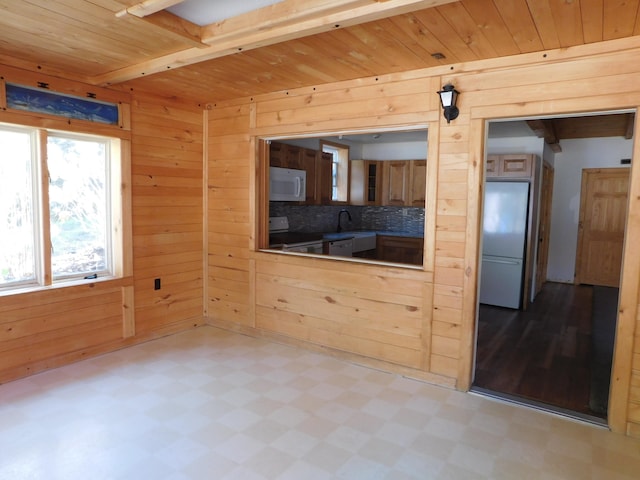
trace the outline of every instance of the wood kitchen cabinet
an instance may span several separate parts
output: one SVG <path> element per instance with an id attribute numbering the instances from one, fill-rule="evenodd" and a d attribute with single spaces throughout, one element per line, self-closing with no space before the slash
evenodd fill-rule
<path id="1" fill-rule="evenodd" d="M 506 154 L 504 155 L 488 155 L 486 163 L 486 177 L 517 178 L 530 178 L 532 174 L 533 170 L 535 155 L 529 154 Z"/>
<path id="2" fill-rule="evenodd" d="M 382 261 L 419 265 L 423 265 L 423 246 L 424 242 L 423 238 L 381 235 L 378 235 L 376 239 L 376 259 Z"/>
<path id="3" fill-rule="evenodd" d="M 323 205 L 328 205 L 332 203 L 332 170 L 333 154 L 326 152 L 318 151 L 316 158 L 317 197 L 317 203 Z"/>
<path id="4" fill-rule="evenodd" d="M 350 203 L 353 205 L 380 205 L 382 202 L 382 167 L 381 162 L 377 161 L 363 160 L 352 160 L 350 164 Z"/>
<path id="5" fill-rule="evenodd" d="M 410 160 L 405 161 L 382 161 L 383 167 L 382 205 L 422 207 L 424 209 L 426 196 L 426 186 L 427 164 L 426 160 Z"/>
<path id="6" fill-rule="evenodd" d="M 410 161 L 382 161 L 383 169 L 382 204 L 393 206 L 407 206 L 409 203 L 409 197 Z"/>
<path id="7" fill-rule="evenodd" d="M 294 169 L 303 169 L 302 153 L 303 149 L 299 147 L 278 142 L 271 142 L 270 147 L 270 153 L 269 162 L 270 166 Z"/>
<path id="8" fill-rule="evenodd" d="M 416 160 L 411 162 L 410 175 L 410 205 L 414 207 L 425 207 L 426 195 L 426 187 L 427 165 L 426 160 Z"/>
<path id="9" fill-rule="evenodd" d="M 331 200 L 331 154 L 327 154 L 313 149 L 303 148 L 278 142 L 271 142 L 269 152 L 269 162 L 270 166 L 294 169 L 305 170 L 306 174 L 306 198 L 304 204 L 328 204 Z"/>
<path id="10" fill-rule="evenodd" d="M 315 150 L 304 148 L 301 152 L 301 169 L 306 170 L 306 204 L 315 204 L 320 203 L 317 160 L 318 152 Z"/>

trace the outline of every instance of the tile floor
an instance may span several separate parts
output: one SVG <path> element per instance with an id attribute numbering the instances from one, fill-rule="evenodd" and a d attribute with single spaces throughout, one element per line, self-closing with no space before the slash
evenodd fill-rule
<path id="1" fill-rule="evenodd" d="M 291 479 L 295 480 L 332 479 L 625 479 L 640 478 L 640 442 L 600 428 L 359 366 L 316 353 L 207 327 L 202 327 L 0 386 L 0 479 L 137 479 Z"/>

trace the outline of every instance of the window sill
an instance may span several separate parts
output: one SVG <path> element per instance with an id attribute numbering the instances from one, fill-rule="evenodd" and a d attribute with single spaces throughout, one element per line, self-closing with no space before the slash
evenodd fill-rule
<path id="1" fill-rule="evenodd" d="M 109 286 L 117 286 L 124 287 L 133 285 L 133 277 L 126 277 L 105 276 L 101 277 L 88 279 L 74 279 L 55 282 L 54 284 L 45 286 L 39 285 L 28 285 L 18 288 L 9 288 L 0 290 L 0 297 L 4 297 L 16 295 L 21 295 L 59 289 L 78 287 L 89 286 L 106 283 L 115 284 Z"/>

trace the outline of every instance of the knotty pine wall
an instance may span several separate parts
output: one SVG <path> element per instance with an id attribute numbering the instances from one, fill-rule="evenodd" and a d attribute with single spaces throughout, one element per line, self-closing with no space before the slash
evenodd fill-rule
<path id="1" fill-rule="evenodd" d="M 138 337 L 147 338 L 178 331 L 203 322 L 203 281 L 204 275 L 203 246 L 203 109 L 196 105 L 185 105 L 180 102 L 137 95 L 132 100 L 132 194 L 133 262 L 135 301 L 135 332 Z M 161 290 L 154 290 L 154 278 L 161 278 Z"/>
<path id="2" fill-rule="evenodd" d="M 125 146 L 131 150 L 131 169 L 123 177 L 123 191 L 132 195 L 125 203 L 131 214 L 132 225 L 125 225 L 125 240 L 128 250 L 124 278 L 94 281 L 70 287 L 44 289 L 26 293 L 0 296 L 0 383 L 159 336 L 190 328 L 203 322 L 203 165 L 203 115 L 201 107 L 134 93 L 130 98 L 131 121 L 123 135 Z M 66 121 L 1 111 L 0 121 L 38 125 L 64 129 L 68 127 Z M 0 64 L 1 71 L 27 83 L 32 75 L 35 80 L 46 81 L 55 89 L 62 81 L 3 68 Z M 61 86 L 83 91 L 96 88 L 65 82 Z M 153 290 L 154 278 L 162 278 L 162 288 L 158 292 Z M 96 126 L 97 133 L 105 133 L 104 126 Z"/>
<path id="3" fill-rule="evenodd" d="M 491 119 L 636 108 L 640 103 L 640 40 L 628 39 L 587 46 L 430 69 L 274 93 L 209 106 L 207 113 L 208 244 L 207 315 L 211 324 L 326 349 L 379 366 L 467 390 L 472 380 L 477 296 L 480 204 L 483 176 L 485 121 Z M 425 124 L 429 130 L 424 269 L 418 270 L 262 252 L 255 250 L 261 202 L 256 188 L 260 174 L 256 138 L 366 129 L 376 130 Z M 612 429 L 640 437 L 640 322 L 638 298 L 640 263 L 629 247 L 625 255 L 609 421 Z M 626 245 L 637 245 L 640 240 L 640 169 L 633 167 Z M 460 92 L 460 117 L 448 124 L 442 117 L 435 91 L 450 80 Z M 640 158 L 637 143 L 633 155 Z"/>

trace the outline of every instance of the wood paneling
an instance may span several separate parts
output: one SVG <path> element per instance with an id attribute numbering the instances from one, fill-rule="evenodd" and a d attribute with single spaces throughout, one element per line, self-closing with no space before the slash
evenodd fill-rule
<path id="1" fill-rule="evenodd" d="M 237 153 L 244 142 L 248 158 L 255 158 L 249 139 L 251 135 L 273 136 L 380 127 L 417 123 L 421 115 L 439 123 L 429 129 L 429 145 L 437 145 L 437 161 L 427 180 L 428 236 L 433 235 L 434 241 L 425 253 L 427 270 L 420 271 L 265 253 L 232 254 L 210 255 L 210 266 L 229 281 L 218 293 L 220 306 L 210 318 L 213 324 L 252 325 L 257 332 L 298 340 L 385 361 L 390 365 L 397 364 L 453 381 L 462 389 L 468 388 L 473 360 L 476 303 L 481 182 L 485 173 L 483 164 L 484 118 L 523 97 L 527 100 L 517 108 L 530 115 L 551 113 L 551 100 L 564 101 L 564 111 L 582 111 L 586 98 L 599 97 L 602 108 L 623 108 L 632 106 L 624 96 L 610 93 L 609 84 L 623 85 L 638 70 L 631 60 L 638 51 L 620 52 L 614 47 L 608 55 L 596 48 L 597 57 L 578 51 L 561 63 L 541 58 L 524 66 L 514 59 L 513 69 L 503 62 L 473 71 L 432 78 L 415 72 L 383 78 L 376 77 L 324 86 L 314 91 L 305 88 L 218 104 L 209 111 L 210 125 L 225 125 L 225 116 L 242 112 L 244 128 L 236 116 L 233 129 L 218 136 L 210 128 L 211 152 L 230 135 Z M 438 86 L 452 80 L 464 93 L 460 116 L 450 124 L 443 122 L 435 95 L 422 98 L 416 86 L 430 81 Z M 611 426 L 618 430 L 638 431 L 623 412 L 630 399 L 623 387 L 619 392 Z M 231 195 L 247 200 L 245 209 L 238 203 L 236 213 L 242 218 L 251 217 L 251 192 L 233 193 L 241 184 L 235 183 L 228 189 Z M 217 151 L 217 158 L 209 162 L 210 168 L 220 162 L 235 163 L 245 173 L 247 159 Z M 620 322 L 634 331 L 638 301 L 636 288 L 627 289 L 627 299 L 632 299 L 633 326 L 622 316 Z M 229 218 L 209 227 L 210 238 L 235 226 Z M 631 364 L 625 360 L 634 347 L 620 347 L 618 368 L 631 372 Z M 609 64 L 610 74 L 602 79 L 601 61 Z M 399 107 L 381 116 L 383 104 Z M 254 235 L 257 225 L 246 225 L 247 235 Z M 251 128 L 251 109 L 255 112 L 255 128 Z M 636 402 L 637 388 L 628 387 Z M 403 102 L 410 91 L 413 101 Z M 249 162 L 249 172 L 258 166 Z M 233 276 L 219 273 L 233 270 Z M 241 304 L 245 299 L 255 304 Z M 640 275 L 636 266 L 633 275 Z"/>
<path id="2" fill-rule="evenodd" d="M 637 1 L 591 0 L 561 1 L 467 0 L 352 26 L 145 77 L 120 86 L 133 95 L 131 132 L 135 341 L 195 324 L 205 308 L 212 323 L 312 343 L 374 359 L 391 369 L 400 364 L 407 371 L 432 375 L 430 379 L 465 390 L 471 377 L 476 300 L 484 121 L 491 118 L 520 117 L 634 108 L 640 105 L 637 83 L 640 42 L 636 37 L 584 46 L 579 44 L 640 34 Z M 259 212 L 255 136 L 270 136 L 429 125 L 425 262 L 422 270 L 254 252 Z M 114 17 L 127 4 L 113 0 L 35 0 L 18 5 L 10 0 L 0 0 L 0 62 L 77 80 L 91 78 L 192 47 L 193 40 L 176 41 L 176 35 L 139 19 Z M 90 291 L 56 290 L 0 299 L 0 308 L 13 312 L 18 332 L 39 325 L 27 305 L 56 302 L 75 319 L 70 326 L 6 340 L 7 378 L 122 345 L 122 303 L 132 301 L 119 282 Z M 639 434 L 637 377 L 640 373 L 639 297 L 640 258 L 628 248 L 625 252 L 609 422 L 614 430 Z M 640 240 L 640 173 L 632 166 L 627 246 Z M 460 92 L 460 116 L 450 124 L 443 121 L 435 91 L 450 80 Z M 81 320 L 83 309 L 94 307 L 104 313 L 100 325 Z M 209 102 L 205 126 L 198 103 Z M 163 278 L 163 290 L 153 291 L 153 278 Z M 197 246 L 204 222 L 208 242 Z M 203 251 L 207 252 L 207 275 L 203 270 Z M 633 155 L 640 158 L 640 143 L 636 142 Z M 432 58 L 439 51 L 446 59 Z"/>
<path id="3" fill-rule="evenodd" d="M 310 8 L 298 1 L 284 1 L 269 10 L 277 19 L 258 11 L 201 28 L 162 11 L 141 19 L 133 15 L 114 15 L 131 4 L 123 0 L 36 0 L 17 3 L 13 0 L 0 0 L 0 62 L 95 84 L 121 82 L 127 78 L 140 77 L 125 84 L 135 92 L 153 92 L 168 98 L 189 99 L 193 102 L 217 102 L 289 89 L 431 67 L 516 55 L 639 35 L 638 1 L 598 0 L 487 0 L 383 2 L 325 2 Z"/>
<path id="4" fill-rule="evenodd" d="M 160 103 L 152 97 L 138 96 L 132 104 L 132 127 L 134 132 L 132 142 L 133 243 L 135 290 L 135 327 L 137 335 L 149 335 L 158 330 L 200 323 L 203 315 L 203 197 L 202 193 L 203 173 L 202 153 L 203 145 L 203 123 L 201 110 L 176 101 Z M 161 290 L 154 290 L 154 281 L 158 277 L 161 281 Z"/>

